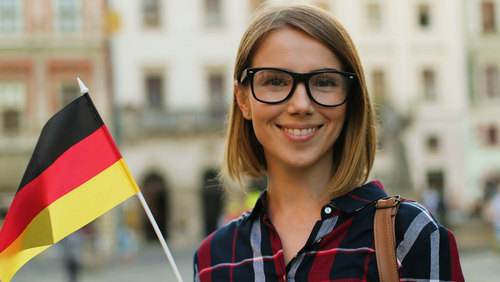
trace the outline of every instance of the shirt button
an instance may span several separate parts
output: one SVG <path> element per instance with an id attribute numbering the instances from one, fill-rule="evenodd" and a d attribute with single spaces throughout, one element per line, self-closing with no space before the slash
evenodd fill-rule
<path id="1" fill-rule="evenodd" d="M 334 211 L 334 207 L 331 203 L 322 207 L 321 212 L 321 216 L 322 220 L 324 220 L 331 217 Z"/>

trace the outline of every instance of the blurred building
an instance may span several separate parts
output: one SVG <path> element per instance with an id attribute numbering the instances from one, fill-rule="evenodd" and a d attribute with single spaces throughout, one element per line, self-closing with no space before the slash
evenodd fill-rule
<path id="1" fill-rule="evenodd" d="M 3 220 L 20 182 L 41 130 L 50 117 L 71 101 L 80 95 L 79 87 L 75 78 L 80 77 L 91 90 L 90 94 L 108 127 L 112 128 L 112 95 L 110 90 L 108 42 L 105 28 L 106 0 L 0 0 L 0 225 Z M 114 225 L 103 224 L 104 230 Z"/>
<path id="2" fill-rule="evenodd" d="M 474 211 L 495 192 L 500 180 L 500 142 L 499 138 L 500 112 L 499 60 L 500 40 L 499 31 L 500 1 L 465 0 L 461 1 L 447 0 L 433 1 L 419 0 L 407 1 L 372 0 L 368 1 L 332 1 L 330 9 L 347 28 L 355 42 L 361 57 L 368 85 L 381 118 L 380 150 L 375 163 L 372 178 L 381 179 L 390 193 L 401 193 L 422 201 L 430 190 L 438 191 L 440 208 L 437 215 L 443 219 L 455 224 Z"/>
<path id="3" fill-rule="evenodd" d="M 381 118 L 379 151 L 371 178 L 382 180 L 389 193 L 398 193 L 421 200 L 431 190 L 439 195 L 439 216 L 457 223 L 474 209 L 474 205 L 485 197 L 488 189 L 499 182 L 498 116 L 499 84 L 498 1 L 415 0 L 409 1 L 377 0 L 342 1 L 337 0 L 307 1 L 331 12 L 346 27 L 356 44 L 363 64 L 368 85 Z M 217 0 L 157 1 L 151 0 L 140 3 L 114 2 L 112 7 L 120 17 L 120 27 L 112 41 L 115 94 L 120 120 L 119 138 L 123 154 L 144 193 L 158 213 L 157 217 L 170 239 L 177 243 L 188 243 L 198 239 L 214 229 L 220 214 L 223 196 L 215 177 L 221 165 L 225 115 L 232 95 L 232 70 L 238 42 L 249 21 L 251 13 L 261 2 L 290 4 L 300 1 L 227 1 Z M 128 208 L 139 210 L 137 203 L 131 203 Z"/>
<path id="4" fill-rule="evenodd" d="M 468 0 L 465 8 L 467 12 L 466 30 L 467 38 L 467 70 L 469 79 L 470 118 L 467 122 L 467 134 L 464 139 L 467 145 L 466 158 L 466 194 L 473 199 L 483 199 L 487 201 L 496 193 L 500 182 L 500 76 L 499 72 L 500 64 L 500 0 L 488 1 Z M 482 201 L 478 201 L 478 206 L 482 206 Z"/>
<path id="5" fill-rule="evenodd" d="M 469 97 L 467 69 L 464 7 L 456 0 L 427 1 L 423 0 L 403 1 L 380 0 L 376 1 L 337 1 L 333 11 L 349 31 L 358 49 L 363 65 L 368 86 L 378 113 L 381 118 L 379 125 L 381 130 L 379 149 L 371 178 L 380 179 L 390 194 L 401 194 L 418 200 L 421 196 L 433 190 L 439 195 L 440 217 L 444 219 L 446 209 L 456 215 L 464 208 L 452 209 L 470 205 L 470 199 L 465 192 L 466 186 L 465 156 L 467 149 L 464 138 L 467 134 L 466 124 L 468 120 Z"/>
<path id="6" fill-rule="evenodd" d="M 197 0 L 148 0 L 142 1 L 90 0 L 0 0 L 0 211 L 5 213 L 17 188 L 42 126 L 55 112 L 79 94 L 75 79 L 78 75 L 90 89 L 90 94 L 113 135 L 131 171 L 138 183 L 164 235 L 177 246 L 195 243 L 219 225 L 227 198 L 216 176 L 222 164 L 226 115 L 232 98 L 234 62 L 239 42 L 254 10 L 263 2 L 288 4 L 305 1 L 277 0 Z M 429 190 L 437 192 L 442 209 L 439 215 L 456 223 L 475 210 L 477 205 L 494 193 L 500 181 L 500 52 L 500 0 L 464 0 L 360 0 L 352 1 L 330 0 L 307 0 L 333 13 L 347 29 L 355 43 L 361 58 L 368 86 L 381 119 L 379 150 L 370 179 L 381 179 L 390 194 L 400 193 L 410 198 L 422 199 Z M 119 207 L 120 212 L 103 216 L 101 226 L 108 226 L 110 237 L 116 226 L 123 224 L 142 236 L 143 240 L 157 240 L 137 200 L 133 198 Z"/>
<path id="7" fill-rule="evenodd" d="M 466 215 L 477 212 L 484 201 L 496 192 L 500 179 L 500 85 L 499 81 L 500 51 L 499 21 L 500 17 L 500 1 L 466 0 L 462 1 L 448 0 L 433 1 L 419 0 L 408 1 L 371 0 L 367 1 L 332 1 L 330 9 L 347 28 L 355 42 L 361 57 L 368 85 L 381 118 L 380 150 L 375 163 L 372 178 L 381 179 L 390 193 L 401 193 L 422 201 L 431 190 L 439 192 L 438 217 L 451 223 L 459 223 Z"/>
<path id="8" fill-rule="evenodd" d="M 252 8 L 250 1 L 191 0 L 175 1 L 148 0 L 144 1 L 112 1 L 111 8 L 119 17 L 120 26 L 112 38 L 112 58 L 114 74 L 114 90 L 120 121 L 119 131 L 117 135 L 121 152 L 152 210 L 165 237 L 176 245 L 183 245 L 193 243 L 216 229 L 222 212 L 224 192 L 216 178 L 222 163 L 225 121 L 232 95 L 233 84 L 232 73 L 239 41 L 248 23 Z M 125 222 L 132 221 L 131 227 L 139 231 L 146 240 L 157 241 L 156 236 L 137 201 L 131 201 L 127 203 Z M 127 217 L 141 214 L 140 223 Z"/>

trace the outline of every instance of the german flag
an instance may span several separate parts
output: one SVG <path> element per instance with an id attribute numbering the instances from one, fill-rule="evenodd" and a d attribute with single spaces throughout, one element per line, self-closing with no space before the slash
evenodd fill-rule
<path id="1" fill-rule="evenodd" d="M 139 192 L 137 185 L 106 127 L 87 93 L 75 100 L 52 117 L 43 128 L 18 190 L 9 209 L 0 233 L 0 282 L 9 282 L 15 273 L 32 258 L 73 232 L 86 225 L 122 202 Z"/>

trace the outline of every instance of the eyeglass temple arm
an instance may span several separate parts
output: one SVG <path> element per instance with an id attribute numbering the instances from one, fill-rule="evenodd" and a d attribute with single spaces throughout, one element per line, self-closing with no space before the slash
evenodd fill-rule
<path id="1" fill-rule="evenodd" d="M 239 81 L 241 83 L 243 83 L 247 77 L 248 68 L 247 70 L 246 68 L 243 72 Z"/>

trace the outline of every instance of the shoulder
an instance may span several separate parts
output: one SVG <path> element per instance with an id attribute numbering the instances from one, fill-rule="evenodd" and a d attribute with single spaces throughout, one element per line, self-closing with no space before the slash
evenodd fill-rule
<path id="1" fill-rule="evenodd" d="M 418 250 L 417 253 L 426 250 L 430 251 L 434 247 L 445 246 L 448 248 L 451 246 L 456 246 L 455 238 L 452 232 L 445 228 L 425 207 L 418 203 L 413 201 L 404 201 L 400 206 L 396 218 L 396 233 L 398 257 L 402 260 L 410 252 Z"/>
<path id="2" fill-rule="evenodd" d="M 233 220 L 215 231 L 203 240 L 195 254 L 195 262 L 215 256 L 223 257 L 231 254 L 233 246 L 234 240 L 236 240 L 236 234 L 246 233 L 245 229 L 248 229 L 251 224 L 248 217 L 252 211 L 247 211 L 238 218 Z"/>
<path id="3" fill-rule="evenodd" d="M 413 280 L 434 278 L 437 281 L 464 281 L 459 259 L 459 254 L 457 244 L 454 236 L 452 232 L 444 227 L 425 207 L 418 203 L 413 201 L 404 201 L 400 206 L 396 218 L 395 228 L 396 230 L 396 254 L 401 266 L 401 274 L 408 279 Z"/>
<path id="4" fill-rule="evenodd" d="M 399 231 L 409 231 L 408 229 L 415 231 L 423 229 L 429 229 L 429 231 L 433 231 L 442 227 L 444 228 L 440 223 L 424 206 L 417 202 L 410 200 L 406 200 L 401 203 L 396 218 L 396 226 Z"/>
<path id="5" fill-rule="evenodd" d="M 424 239 L 429 236 L 434 232 L 438 230 L 447 230 L 441 224 L 424 206 L 417 202 L 409 200 L 404 200 L 400 206 L 396 218 L 396 236 L 399 236 L 408 238 L 410 235 L 416 239 Z"/>

